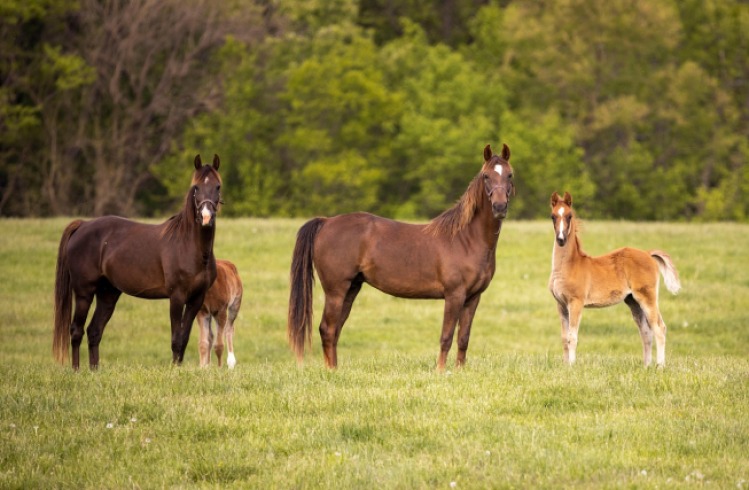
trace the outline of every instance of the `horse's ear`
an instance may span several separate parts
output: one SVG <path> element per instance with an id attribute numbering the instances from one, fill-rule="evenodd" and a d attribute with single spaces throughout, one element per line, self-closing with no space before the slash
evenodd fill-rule
<path id="1" fill-rule="evenodd" d="M 491 159 L 492 155 L 492 150 L 490 145 L 488 143 L 484 149 L 484 158 L 485 162 L 487 162 Z"/>
<path id="2" fill-rule="evenodd" d="M 218 170 L 220 165 L 220 160 L 218 155 L 216 154 L 214 154 L 213 163 L 213 168 L 216 170 Z"/>
<path id="3" fill-rule="evenodd" d="M 503 144 L 503 147 L 501 152 L 501 156 L 504 160 L 509 161 L 511 153 L 509 147 L 505 144 Z"/>
<path id="4" fill-rule="evenodd" d="M 550 205 L 552 208 L 556 206 L 556 204 L 562 199 L 556 191 L 551 195 L 550 204 Z"/>
<path id="5" fill-rule="evenodd" d="M 194 165 L 196 170 L 198 170 L 202 167 L 202 163 L 201 159 L 200 154 L 197 154 L 194 161 Z"/>
<path id="6" fill-rule="evenodd" d="M 571 207 L 572 205 L 572 196 L 568 193 L 570 192 L 565 192 L 564 198 L 564 202 L 569 206 Z"/>

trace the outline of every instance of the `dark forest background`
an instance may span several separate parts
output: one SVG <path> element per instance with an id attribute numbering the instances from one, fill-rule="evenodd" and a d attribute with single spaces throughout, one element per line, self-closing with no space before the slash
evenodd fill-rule
<path id="1" fill-rule="evenodd" d="M 227 0 L 5 0 L 0 3 L 0 216 L 102 215 L 165 216 L 174 212 L 187 188 L 196 152 L 209 162 L 214 152 L 221 156 L 226 216 L 304 216 L 366 210 L 396 218 L 429 218 L 454 203 L 480 167 L 484 144 L 511 146 L 518 190 L 511 217 L 535 218 L 547 215 L 550 192 L 569 190 L 586 217 L 644 220 L 749 220 L 749 3 L 736 0 L 507 0 L 498 2 L 474 0 Z"/>

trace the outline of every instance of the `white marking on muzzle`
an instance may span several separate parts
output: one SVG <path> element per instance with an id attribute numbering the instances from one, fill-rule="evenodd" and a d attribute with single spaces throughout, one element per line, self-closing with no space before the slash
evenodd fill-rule
<path id="1" fill-rule="evenodd" d="M 208 205 L 204 204 L 201 211 L 202 221 L 203 226 L 209 224 L 212 217 L 212 213 L 208 207 Z"/>

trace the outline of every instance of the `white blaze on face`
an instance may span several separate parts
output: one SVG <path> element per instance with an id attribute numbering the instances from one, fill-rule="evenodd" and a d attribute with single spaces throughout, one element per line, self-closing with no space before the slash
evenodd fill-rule
<path id="1" fill-rule="evenodd" d="M 558 211 L 559 216 L 561 217 L 560 222 L 558 238 L 561 240 L 564 239 L 564 234 L 563 236 L 564 230 L 565 221 L 564 218 L 565 208 L 561 206 Z"/>
<path id="2" fill-rule="evenodd" d="M 501 164 L 496 164 L 494 168 L 495 172 L 496 172 L 501 176 L 503 172 L 503 168 Z"/>

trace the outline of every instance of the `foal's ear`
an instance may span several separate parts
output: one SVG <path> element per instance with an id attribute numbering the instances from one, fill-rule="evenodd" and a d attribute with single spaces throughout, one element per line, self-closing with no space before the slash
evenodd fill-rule
<path id="1" fill-rule="evenodd" d="M 202 163 L 201 159 L 200 154 L 197 154 L 194 161 L 194 165 L 196 170 L 198 170 L 202 167 Z"/>
<path id="2" fill-rule="evenodd" d="M 213 168 L 218 171 L 220 164 L 219 156 L 216 154 L 214 154 L 213 163 Z"/>
<path id="3" fill-rule="evenodd" d="M 572 205 L 572 196 L 569 194 L 570 193 L 565 191 L 564 200 L 564 201 L 567 205 L 571 207 Z"/>
<path id="4" fill-rule="evenodd" d="M 501 158 L 502 158 L 507 161 L 509 161 L 510 157 L 510 151 L 509 147 L 505 144 L 503 144 L 503 147 L 501 153 Z"/>
<path id="5" fill-rule="evenodd" d="M 492 150 L 490 145 L 488 143 L 484 149 L 484 158 L 485 162 L 487 162 L 491 159 L 492 155 Z"/>
<path id="6" fill-rule="evenodd" d="M 556 206 L 556 204 L 562 199 L 556 191 L 551 195 L 550 201 L 550 205 L 552 208 Z"/>

